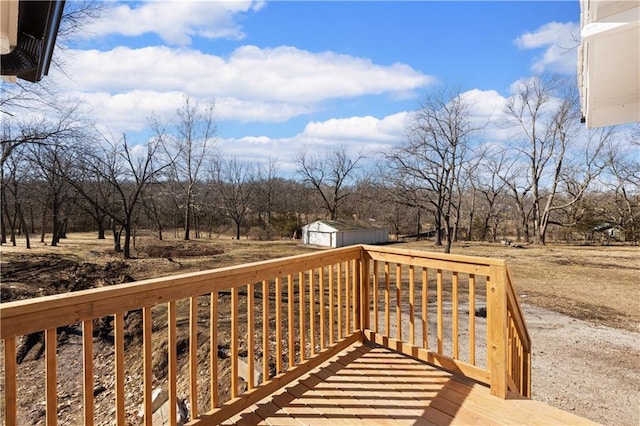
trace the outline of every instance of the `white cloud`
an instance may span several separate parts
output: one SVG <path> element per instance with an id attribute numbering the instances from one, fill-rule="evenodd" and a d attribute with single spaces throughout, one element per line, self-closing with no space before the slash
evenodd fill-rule
<path id="1" fill-rule="evenodd" d="M 215 98 L 220 119 L 248 122 L 281 122 L 298 115 L 310 113 L 326 101 L 368 95 L 402 95 L 423 87 L 433 81 L 432 77 L 421 73 L 404 64 L 376 65 L 369 60 L 330 52 L 314 53 L 290 47 L 263 49 L 253 46 L 238 48 L 228 59 L 186 48 L 152 47 L 137 48 L 119 47 L 106 51 L 94 50 L 71 50 L 68 57 L 68 78 L 65 89 L 87 100 L 94 110 L 105 111 L 115 121 L 129 126 L 120 130 L 140 127 L 151 112 L 175 111 L 182 93 L 205 102 Z M 138 124 L 131 123 L 137 116 Z M 63 83 L 64 77 L 56 76 Z"/>
<path id="2" fill-rule="evenodd" d="M 120 4 L 112 6 L 104 13 L 102 18 L 87 25 L 85 37 L 89 38 L 115 34 L 127 36 L 139 36 L 145 34 L 155 33 L 167 43 L 174 45 L 189 45 L 195 36 L 211 39 L 223 38 L 230 39 L 241 39 L 245 36 L 235 19 L 238 14 L 260 9 L 264 6 L 264 2 L 240 1 L 225 2 L 217 1 L 203 1 L 183 0 L 174 2 L 156 1 L 142 3 Z"/>
<path id="3" fill-rule="evenodd" d="M 299 134 L 285 138 L 270 138 L 266 136 L 249 136 L 241 138 L 229 138 L 221 140 L 221 151 L 241 158 L 246 161 L 266 164 L 277 152 L 279 169 L 284 174 L 288 176 L 295 174 L 295 156 L 301 148 L 306 148 L 311 152 L 318 153 L 333 150 L 340 146 L 344 146 L 351 155 L 362 153 L 371 161 L 375 161 L 381 151 L 398 142 L 404 137 L 405 124 L 411 113 L 407 112 L 401 112 L 380 118 L 369 116 L 357 116 L 339 119 L 335 118 L 320 122 L 309 122 Z"/>
<path id="4" fill-rule="evenodd" d="M 371 116 L 343 118 L 339 119 L 335 118 L 320 122 L 309 122 L 300 136 L 305 138 L 335 141 L 354 140 L 376 142 L 396 142 L 403 136 L 405 128 L 406 121 L 410 115 L 406 112 L 402 112 L 379 119 Z"/>
<path id="5" fill-rule="evenodd" d="M 544 52 L 535 59 L 531 69 L 536 73 L 541 73 L 547 71 L 568 74 L 572 74 L 576 72 L 576 48 L 579 43 L 579 27 L 577 23 L 569 22 L 565 23 L 551 22 L 540 27 L 535 31 L 525 33 L 518 37 L 514 42 L 518 48 L 523 50 L 532 49 L 544 49 Z"/>
<path id="6" fill-rule="evenodd" d="M 130 90 L 176 90 L 208 96 L 234 96 L 239 98 L 298 103 L 319 102 L 328 99 L 387 93 L 402 93 L 420 88 L 432 82 L 433 78 L 419 72 L 404 64 L 395 64 L 387 66 L 373 64 L 370 60 L 329 52 L 315 53 L 284 46 L 271 49 L 263 49 L 253 46 L 245 46 L 235 50 L 228 59 L 188 49 L 174 49 L 167 47 L 147 47 L 135 49 L 121 46 L 109 51 L 89 50 L 71 50 L 68 69 L 72 71 L 73 87 L 78 90 L 90 91 L 97 90 L 121 91 Z"/>
<path id="7" fill-rule="evenodd" d="M 473 89 L 461 94 L 462 99 L 470 104 L 470 115 L 477 120 L 494 122 L 504 118 L 504 110 L 507 99 L 494 90 L 487 90 Z"/>

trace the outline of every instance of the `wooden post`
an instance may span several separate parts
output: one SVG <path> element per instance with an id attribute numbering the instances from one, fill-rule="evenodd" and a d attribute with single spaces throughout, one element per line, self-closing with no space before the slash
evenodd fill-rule
<path id="1" fill-rule="evenodd" d="M 57 330 L 55 328 L 45 330 L 45 354 L 46 372 L 45 376 L 46 392 L 46 426 L 57 425 L 57 363 L 56 359 L 57 351 Z"/>
<path id="2" fill-rule="evenodd" d="M 506 399 L 507 393 L 507 306 L 506 282 L 507 278 L 506 273 L 506 264 L 500 266 L 490 265 L 490 279 L 487 284 L 487 322 L 488 344 L 488 365 L 490 373 L 490 394 Z"/>
<path id="3" fill-rule="evenodd" d="M 168 381 L 169 405 L 169 421 L 172 426 L 176 425 L 177 410 L 176 406 L 177 402 L 177 309 L 175 300 L 168 303 L 168 316 L 167 320 L 168 334 Z M 217 346 L 215 351 L 217 354 Z"/>
<path id="4" fill-rule="evenodd" d="M 475 274 L 470 274 L 468 283 L 469 299 L 469 363 L 476 366 L 475 347 L 476 346 L 475 339 Z"/>
<path id="5" fill-rule="evenodd" d="M 231 292 L 231 368 L 231 397 L 234 398 L 238 396 L 238 388 L 239 384 L 238 375 L 238 358 L 239 316 L 238 287 L 234 287 Z"/>
<path id="6" fill-rule="evenodd" d="M 247 286 L 247 353 L 248 375 L 248 389 L 250 390 L 255 387 L 255 369 L 254 365 L 255 355 L 255 319 L 254 288 L 254 284 L 250 283 Z"/>
<path id="7" fill-rule="evenodd" d="M 276 374 L 281 373 L 283 369 L 282 362 L 282 282 L 281 277 L 276 277 L 275 282 L 275 310 L 276 308 L 275 316 L 276 320 L 275 324 L 276 328 L 275 332 L 276 348 Z M 237 341 L 233 340 L 234 344 L 237 344 Z"/>
<path id="8" fill-rule="evenodd" d="M 197 325 L 197 296 L 192 296 L 189 300 L 189 352 L 188 356 L 189 370 L 189 398 L 191 409 L 191 418 L 194 419 L 198 417 L 197 401 L 198 401 L 197 395 L 198 391 L 197 386 L 197 378 L 198 374 L 197 361 L 197 355 L 198 345 L 197 338 L 198 334 Z"/>
<path id="9" fill-rule="evenodd" d="M 209 359 L 210 367 L 210 409 L 212 410 L 217 407 L 219 402 L 218 397 L 218 358 L 217 327 L 218 321 L 218 291 L 213 291 L 210 295 L 210 361 Z"/>
<path id="10" fill-rule="evenodd" d="M 363 250 L 361 254 L 360 284 L 361 302 L 361 329 L 370 329 L 370 298 L 369 294 L 370 286 L 370 266 L 368 258 Z"/>
<path id="11" fill-rule="evenodd" d="M 116 423 L 118 426 L 125 425 L 125 378 L 124 355 L 124 313 L 116 313 L 114 319 L 115 358 L 115 371 L 116 379 L 115 383 L 116 415 Z"/>
<path id="12" fill-rule="evenodd" d="M 263 382 L 269 381 L 269 355 L 270 351 L 269 344 L 269 331 L 270 333 L 269 324 L 269 282 L 266 280 L 262 280 L 262 288 L 263 308 L 262 313 L 263 335 Z"/>
<path id="13" fill-rule="evenodd" d="M 299 320 L 300 346 L 300 361 L 304 361 L 306 358 L 306 320 L 305 303 L 306 305 L 305 296 L 305 277 L 303 272 L 299 272 L 298 276 L 299 286 Z"/>
<path id="14" fill-rule="evenodd" d="M 83 347 L 83 399 L 84 403 L 83 412 L 84 422 L 85 426 L 92 426 L 94 423 L 94 390 L 93 367 L 93 320 L 85 320 L 82 325 Z"/>
<path id="15" fill-rule="evenodd" d="M 15 426 L 17 423 L 17 399 L 16 348 L 16 341 L 15 337 L 10 337 L 5 339 L 4 344 L 4 355 L 5 369 L 4 373 L 5 383 L 5 393 L 4 397 L 5 405 L 5 425 L 10 426 Z"/>
<path id="16" fill-rule="evenodd" d="M 144 307 L 143 310 L 143 393 L 144 421 L 145 425 L 152 426 L 152 389 L 152 337 L 152 307 Z"/>

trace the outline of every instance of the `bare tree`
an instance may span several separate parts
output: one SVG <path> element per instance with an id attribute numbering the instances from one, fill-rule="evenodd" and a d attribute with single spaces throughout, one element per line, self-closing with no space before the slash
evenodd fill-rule
<path id="1" fill-rule="evenodd" d="M 452 220 L 451 216 L 454 211 L 456 182 L 459 178 L 461 163 L 465 161 L 468 144 L 481 127 L 473 124 L 469 115 L 470 104 L 461 96 L 459 91 L 443 91 L 428 92 L 423 102 L 415 113 L 407 131 L 407 137 L 405 141 L 385 154 L 388 166 L 387 180 L 393 182 L 393 186 L 399 190 L 398 196 L 408 205 L 419 207 L 433 214 L 436 231 L 436 245 L 442 245 L 443 237 L 448 242 L 444 250 L 449 253 L 453 239 Z"/>
<path id="2" fill-rule="evenodd" d="M 278 173 L 277 160 L 274 158 L 269 158 L 267 165 L 263 167 L 258 164 L 256 177 L 257 189 L 257 198 L 256 196 L 257 205 L 255 209 L 258 213 L 260 221 L 264 224 L 264 229 L 269 231 L 271 226 L 272 218 L 274 212 L 277 195 L 278 179 Z"/>
<path id="3" fill-rule="evenodd" d="M 217 126 L 214 119 L 214 102 L 203 108 L 193 99 L 185 97 L 182 105 L 177 111 L 173 128 L 167 128 L 154 119 L 153 126 L 157 139 L 161 141 L 164 150 L 171 162 L 171 176 L 182 189 L 181 205 L 185 208 L 183 214 L 184 222 L 184 240 L 189 240 L 190 238 L 196 190 L 201 179 L 201 171 L 208 160 L 212 159 L 217 133 Z"/>
<path id="4" fill-rule="evenodd" d="M 214 184 L 221 199 L 222 206 L 227 216 L 234 222 L 236 239 L 240 239 L 241 231 L 241 227 L 245 222 L 246 216 L 253 201 L 256 195 L 256 189 L 254 172 L 252 167 L 248 164 L 242 162 L 233 157 L 217 162 L 217 163 L 211 172 Z"/>
<path id="5" fill-rule="evenodd" d="M 75 159 L 76 165 L 84 170 L 83 181 L 72 178 L 68 179 L 84 199 L 96 208 L 101 210 L 111 219 L 114 236 L 114 251 L 120 251 L 121 235 L 124 231 L 124 242 L 122 249 L 124 258 L 131 258 L 131 243 L 136 213 L 140 205 L 143 193 L 147 190 L 148 186 L 169 164 L 165 162 L 158 164 L 160 143 L 158 139 L 150 139 L 144 144 L 136 146 L 131 145 L 125 134 L 119 139 L 103 137 L 101 141 L 85 141 L 84 145 L 75 151 L 76 155 Z M 102 193 L 96 198 L 95 194 L 89 190 L 93 187 L 85 185 L 84 179 L 106 182 L 113 190 Z M 112 197 L 106 201 L 104 197 Z"/>
<path id="6" fill-rule="evenodd" d="M 534 233 L 534 243 L 544 244 L 552 211 L 560 207 L 553 204 L 558 194 L 569 153 L 575 154 L 575 147 L 581 136 L 580 114 L 578 106 L 578 94 L 574 83 L 556 78 L 545 79 L 536 77 L 521 82 L 515 95 L 510 98 L 505 109 L 511 122 L 518 130 L 518 138 L 522 142 L 515 146 L 517 161 L 514 167 L 526 166 L 528 170 L 527 183 L 520 195 L 524 198 L 530 187 L 532 207 L 531 214 Z M 589 158 L 585 159 L 588 172 L 584 176 L 584 189 L 579 193 L 582 194 L 594 177 L 598 175 L 601 168 L 596 161 L 606 138 L 601 138 L 598 144 L 589 147 Z M 579 201 L 575 198 L 570 203 Z"/>
<path id="7" fill-rule="evenodd" d="M 296 160 L 298 166 L 297 171 L 304 183 L 320 196 L 331 220 L 337 220 L 340 207 L 344 204 L 346 198 L 352 195 L 351 186 L 355 181 L 355 174 L 359 167 L 359 163 L 365 158 L 363 154 L 350 156 L 343 145 L 335 151 L 324 155 L 313 155 L 304 149 L 298 152 Z"/>
<path id="8" fill-rule="evenodd" d="M 611 191 L 611 198 L 609 216 L 612 223 L 625 230 L 625 235 L 627 239 L 637 245 L 640 238 L 640 228 L 638 224 L 640 220 L 640 161 L 637 155 L 637 149 L 640 145 L 640 124 L 625 140 L 613 140 L 608 143 L 605 151 L 607 156 L 606 176 L 603 182 Z M 635 151 L 631 148 L 635 147 Z"/>

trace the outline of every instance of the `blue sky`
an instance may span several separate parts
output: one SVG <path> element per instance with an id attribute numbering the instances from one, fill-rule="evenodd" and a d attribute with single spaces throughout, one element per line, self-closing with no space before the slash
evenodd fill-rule
<path id="1" fill-rule="evenodd" d="M 459 87 L 474 103 L 475 116 L 498 119 L 513 83 L 543 72 L 574 76 L 579 32 L 579 1 L 449 2 L 416 1 L 408 2 L 327 1 L 323 2 L 251 2 L 186 1 L 110 2 L 103 18 L 90 24 L 69 46 L 66 61 L 70 79 L 53 72 L 51 76 L 66 92 L 85 101 L 93 110 L 98 125 L 116 134 L 127 132 L 143 138 L 150 113 L 171 118 L 185 94 L 205 103 L 215 98 L 219 129 L 219 147 L 223 152 L 259 162 L 275 156 L 284 174 L 293 171 L 293 156 L 302 147 L 313 150 L 344 146 L 353 151 L 374 152 L 400 142 L 409 113 L 416 108 L 425 90 L 442 85 Z"/>

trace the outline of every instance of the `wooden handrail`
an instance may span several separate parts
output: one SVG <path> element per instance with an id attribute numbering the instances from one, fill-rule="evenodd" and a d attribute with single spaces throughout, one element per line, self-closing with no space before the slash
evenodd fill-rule
<path id="1" fill-rule="evenodd" d="M 492 394 L 504 398 L 510 390 L 525 396 L 530 396 L 531 343 L 522 312 L 506 262 L 502 260 L 470 256 L 450 255 L 382 246 L 365 246 L 363 248 L 365 257 L 372 265 L 370 282 L 373 288 L 368 290 L 373 300 L 365 302 L 371 307 L 370 319 L 373 323 L 366 327 L 364 335 L 371 340 L 490 385 Z M 477 331 L 475 313 L 477 305 L 476 289 L 483 276 L 486 289 L 486 367 L 478 366 L 476 357 Z M 466 354 L 467 360 L 461 360 L 459 332 L 463 324 L 460 320 L 460 297 L 467 298 L 468 312 Z M 429 323 L 435 328 L 434 349 L 429 346 Z M 428 307 L 431 302 L 435 305 L 436 314 L 434 318 L 428 316 Z M 416 345 L 415 332 L 421 333 L 421 345 Z M 450 301 L 445 302 L 445 292 L 450 292 Z M 406 339 L 402 333 L 405 326 L 409 329 Z M 468 288 L 468 293 L 464 293 L 461 288 L 463 284 Z M 445 354 L 445 344 L 450 347 L 449 353 Z M 422 268 L 422 274 L 416 274 L 416 268 Z M 450 313 L 448 317 L 444 314 L 450 305 Z M 435 298 L 429 297 L 429 292 L 434 292 Z M 415 309 L 418 302 L 423 309 Z M 403 286 L 403 281 L 407 282 L 409 286 Z M 404 319 L 408 313 L 408 324 Z M 448 334 L 452 336 L 448 339 L 444 337 Z M 379 273 L 382 264 L 383 274 Z M 416 287 L 420 294 L 416 296 Z"/>
<path id="2" fill-rule="evenodd" d="M 360 257 L 360 247 L 352 246 L 324 252 L 299 255 L 286 258 L 263 261 L 205 271 L 145 280 L 131 283 L 4 303 L 0 306 L 1 339 L 41 331 L 47 328 L 59 327 L 120 312 L 126 312 L 171 301 L 245 285 L 250 282 L 258 282 L 278 276 L 283 276 L 336 263 L 345 258 Z"/>
<path id="3" fill-rule="evenodd" d="M 166 388 L 168 395 L 170 418 L 175 419 L 179 391 L 188 395 L 193 423 L 212 424 L 228 418 L 324 361 L 354 341 L 367 339 L 490 385 L 492 394 L 504 397 L 510 391 L 530 396 L 531 342 L 509 271 L 504 261 L 470 256 L 447 255 L 388 247 L 361 245 L 212 270 L 2 304 L 0 308 L 0 336 L 4 342 L 5 360 L 4 379 L 6 425 L 16 424 L 19 401 L 16 356 L 16 339 L 21 335 L 45 331 L 46 353 L 45 369 L 47 422 L 55 425 L 57 415 L 56 370 L 66 367 L 56 360 L 56 327 L 82 323 L 84 405 L 82 413 L 87 425 L 92 425 L 96 407 L 93 400 L 94 372 L 93 319 L 113 317 L 114 336 L 115 414 L 117 422 L 125 422 L 125 360 L 128 353 L 125 343 L 125 315 L 132 310 L 142 310 L 143 411 L 148 425 L 151 416 L 152 368 L 152 308 L 166 305 L 168 339 Z M 225 402 L 219 396 L 218 348 L 222 341 L 218 333 L 223 323 L 229 326 L 231 400 Z M 188 303 L 187 364 L 186 389 L 178 390 L 178 308 Z M 202 378 L 198 364 L 200 314 L 197 306 L 206 298 L 208 305 L 209 376 Z M 483 287 L 486 291 L 487 359 L 482 362 L 476 359 L 479 336 L 475 311 L 482 298 Z M 245 393 L 239 387 L 238 340 L 246 336 L 248 359 L 248 382 Z M 262 352 L 262 383 L 256 385 L 254 353 Z M 203 384 L 210 389 L 210 401 L 203 407 L 198 395 Z M 238 309 L 241 297 L 246 297 L 247 311 Z M 222 297 L 230 297 L 224 312 L 219 304 Z M 262 294 L 262 303 L 254 302 L 255 293 Z M 467 339 L 457 338 L 460 331 L 466 332 Z M 469 321 L 463 321 L 465 305 Z"/>

